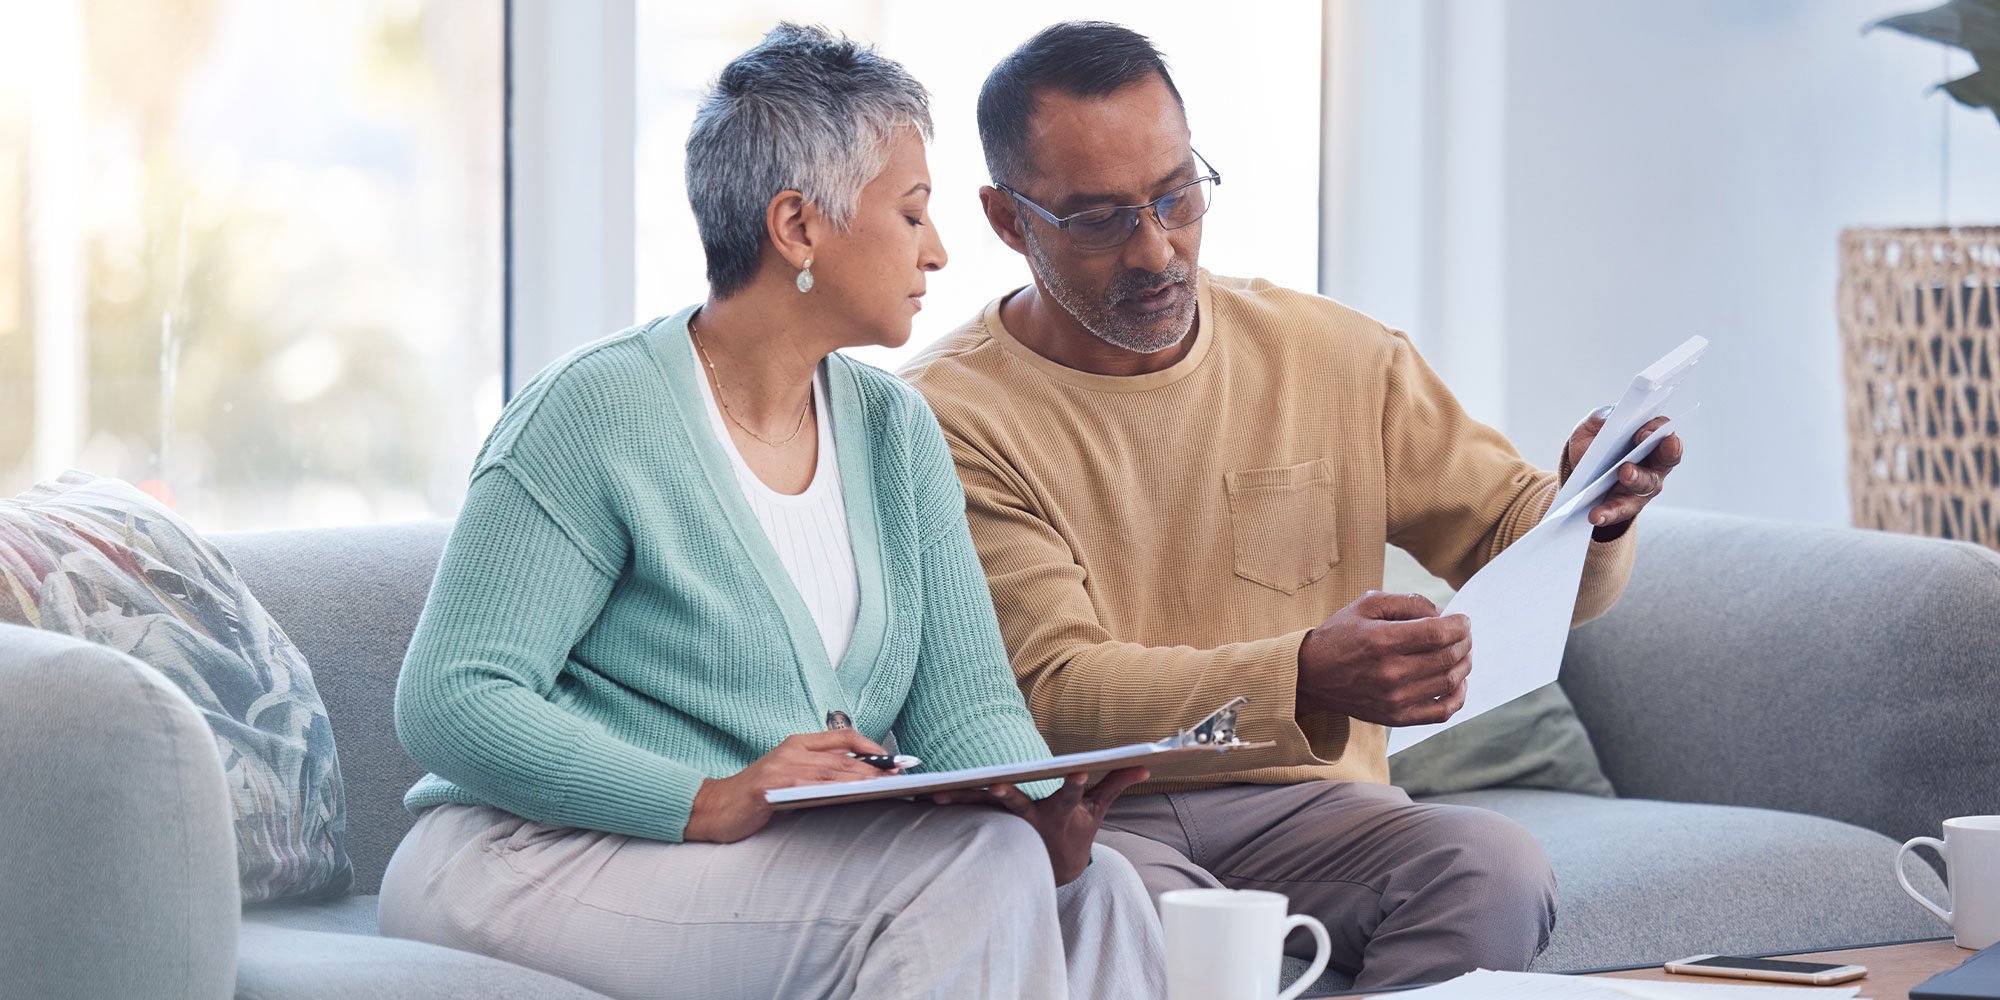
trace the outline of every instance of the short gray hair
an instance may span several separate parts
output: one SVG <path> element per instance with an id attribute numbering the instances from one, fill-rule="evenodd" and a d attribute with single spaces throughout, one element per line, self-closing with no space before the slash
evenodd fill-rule
<path id="1" fill-rule="evenodd" d="M 838 228 L 852 223 L 861 190 L 884 168 L 893 138 L 901 128 L 916 128 L 926 142 L 933 136 L 928 93 L 901 65 L 860 44 L 816 26 L 803 26 L 781 22 L 758 45 L 729 62 L 699 106 L 687 141 L 686 184 L 707 262 L 707 276 L 713 295 L 724 298 L 748 286 L 757 270 L 765 237 L 765 213 L 771 198 L 783 191 L 797 190 Z"/>

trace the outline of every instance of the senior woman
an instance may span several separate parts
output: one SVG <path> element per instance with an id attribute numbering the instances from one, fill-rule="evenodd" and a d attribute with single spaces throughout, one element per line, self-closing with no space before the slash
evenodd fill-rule
<path id="1" fill-rule="evenodd" d="M 768 788 L 880 775 L 852 754 L 882 754 L 889 736 L 935 771 L 1046 755 L 1008 668 L 945 440 L 923 401 L 896 378 L 833 353 L 840 346 L 904 343 L 930 273 L 947 259 L 927 213 L 927 94 L 899 65 L 822 30 L 783 25 L 729 65 L 701 106 L 688 141 L 687 182 L 707 259 L 707 302 L 583 347 L 549 366 L 507 408 L 482 450 L 398 683 L 395 718 L 403 745 L 429 772 L 405 798 L 419 818 L 388 866 L 379 909 L 382 932 L 487 954 L 559 975 L 615 997 L 1138 997 L 1163 993 L 1158 920 L 1131 865 L 1090 841 L 1110 800 L 1144 772 L 1118 772 L 1087 793 L 1077 775 L 1043 798 L 997 786 L 989 804 L 871 803 L 775 814 L 762 798 Z M 854 728 L 825 731 L 835 711 Z"/>

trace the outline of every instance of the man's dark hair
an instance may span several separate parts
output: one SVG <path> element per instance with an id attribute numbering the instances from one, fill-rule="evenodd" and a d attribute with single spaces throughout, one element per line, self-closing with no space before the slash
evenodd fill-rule
<path id="1" fill-rule="evenodd" d="M 1041 31 L 999 62 L 982 85 L 977 107 L 977 123 L 987 166 L 994 183 L 1017 185 L 1029 171 L 1027 147 L 1028 125 L 1039 93 L 1050 90 L 1075 97 L 1100 98 L 1156 73 L 1184 111 L 1185 105 L 1171 78 L 1164 57 L 1145 36 L 1121 25 L 1100 21 L 1075 21 L 1056 24 Z"/>

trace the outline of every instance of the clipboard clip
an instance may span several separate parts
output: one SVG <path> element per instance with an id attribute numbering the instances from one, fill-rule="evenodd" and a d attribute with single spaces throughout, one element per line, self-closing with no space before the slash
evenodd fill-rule
<path id="1" fill-rule="evenodd" d="M 1175 742 L 1181 746 L 1225 746 L 1239 743 L 1235 731 L 1239 710 L 1248 703 L 1248 698 L 1239 696 L 1229 701 L 1194 726 L 1178 733 Z"/>

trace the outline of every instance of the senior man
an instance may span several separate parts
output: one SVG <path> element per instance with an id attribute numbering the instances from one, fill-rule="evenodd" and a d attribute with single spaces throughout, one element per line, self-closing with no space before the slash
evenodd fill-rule
<path id="1" fill-rule="evenodd" d="M 1404 335 L 1325 298 L 1199 270 L 1200 227 L 1221 182 L 1216 168 L 1193 149 L 1181 99 L 1160 55 L 1144 37 L 1117 25 L 1079 21 L 1046 28 L 993 69 L 978 100 L 979 129 L 993 183 L 979 191 L 992 230 L 1031 264 L 1033 283 L 999 298 L 904 370 L 933 406 L 948 436 L 1011 662 L 1040 728 L 1058 753 L 1153 739 L 1240 694 L 1251 699 L 1239 731 L 1277 747 L 1227 761 L 1227 772 L 1142 785 L 1113 805 L 1099 837 L 1137 865 L 1151 891 L 1213 885 L 1279 890 L 1330 927 L 1335 964 L 1365 988 L 1441 979 L 1475 968 L 1522 969 L 1548 943 L 1557 892 L 1546 858 L 1529 833 L 1500 815 L 1472 808 L 1416 804 L 1388 782 L 1385 727 L 1440 722 L 1462 706 L 1476 638 L 1467 621 L 1412 595 L 1380 593 L 1385 545 L 1397 544 L 1457 586 L 1537 522 L 1603 422 L 1594 414 L 1569 437 L 1558 474 L 1528 464 L 1499 433 L 1470 419 Z M 1573 620 L 1599 616 L 1620 595 L 1633 558 L 1632 522 L 1683 453 L 1671 437 L 1643 464 L 1622 466 L 1616 489 L 1591 512 L 1594 534 Z"/>

